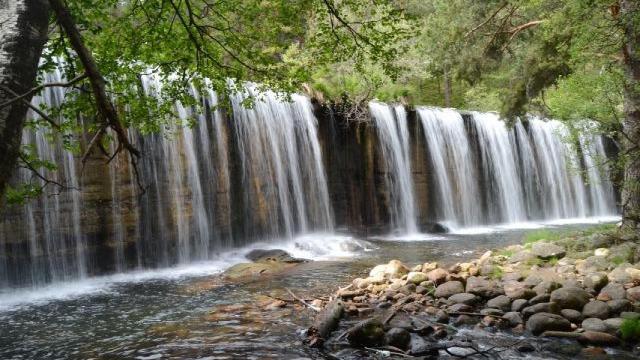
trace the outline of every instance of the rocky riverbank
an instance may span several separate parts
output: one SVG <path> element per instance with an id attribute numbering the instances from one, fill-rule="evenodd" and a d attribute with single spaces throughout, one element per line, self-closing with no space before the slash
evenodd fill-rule
<path id="1" fill-rule="evenodd" d="M 509 350 L 515 355 L 540 350 L 539 344 L 561 344 L 556 351 L 566 357 L 614 354 L 640 356 L 640 243 L 637 235 L 623 235 L 615 231 L 587 235 L 578 233 L 555 239 L 532 239 L 524 244 L 486 252 L 479 258 L 446 266 L 433 262 L 414 265 L 392 260 L 371 269 L 367 277 L 358 278 L 334 294 L 334 300 L 328 302 L 307 334 L 309 344 L 323 349 L 340 358 L 378 356 L 421 357 L 485 355 Z M 457 332 L 468 331 L 510 335 L 513 340 L 493 347 L 481 346 L 472 340 L 463 342 Z"/>

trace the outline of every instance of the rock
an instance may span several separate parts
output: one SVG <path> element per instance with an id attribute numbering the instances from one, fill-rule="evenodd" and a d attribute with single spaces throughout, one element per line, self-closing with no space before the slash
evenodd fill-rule
<path id="1" fill-rule="evenodd" d="M 623 322 L 624 322 L 624 319 L 620 318 L 612 318 L 608 319 L 605 319 L 604 322 L 607 328 L 607 332 L 615 334 L 620 328 L 621 327 Z"/>
<path id="2" fill-rule="evenodd" d="M 504 291 L 506 296 L 512 299 L 530 299 L 536 295 L 535 291 L 527 287 L 524 283 L 516 281 L 507 281 L 503 286 Z"/>
<path id="3" fill-rule="evenodd" d="M 622 284 L 616 283 L 610 283 L 601 289 L 597 299 L 602 301 L 617 300 L 625 299 L 626 295 L 626 291 Z"/>
<path id="4" fill-rule="evenodd" d="M 369 274 L 369 277 L 376 278 L 384 278 L 386 267 L 386 265 L 382 264 L 384 265 L 378 265 L 373 268 L 372 269 Z"/>
<path id="5" fill-rule="evenodd" d="M 603 248 L 608 247 L 612 244 L 614 240 L 611 236 L 604 234 L 599 233 L 595 233 L 587 238 L 585 242 L 588 244 L 589 248 L 593 249 L 596 248 Z"/>
<path id="6" fill-rule="evenodd" d="M 564 317 L 573 323 L 578 324 L 582 321 L 583 317 L 581 312 L 573 309 L 562 309 L 560 313 Z"/>
<path id="7" fill-rule="evenodd" d="M 409 349 L 409 355 L 417 357 L 424 357 L 428 358 L 437 357 L 438 353 L 438 348 L 431 343 L 427 341 L 420 336 L 416 334 L 410 334 L 411 336 L 410 344 Z M 343 359 L 342 357 L 338 359 Z"/>
<path id="8" fill-rule="evenodd" d="M 505 313 L 502 310 L 493 308 L 486 308 L 480 310 L 480 314 L 485 315 L 497 316 L 501 316 Z"/>
<path id="9" fill-rule="evenodd" d="M 630 277 L 632 282 L 640 282 L 640 269 L 630 267 L 625 270 Z"/>
<path id="10" fill-rule="evenodd" d="M 568 331 L 572 328 L 570 322 L 559 315 L 555 314 L 547 313 L 538 313 L 533 315 L 528 319 L 526 323 L 526 327 L 529 331 L 535 335 L 539 335 L 545 331 Z"/>
<path id="11" fill-rule="evenodd" d="M 410 344 L 411 338 L 410 332 L 402 328 L 392 328 L 384 335 L 385 344 L 391 346 L 404 350 L 406 350 Z"/>
<path id="12" fill-rule="evenodd" d="M 385 336 L 383 325 L 379 319 L 375 318 L 371 318 L 360 322 L 355 325 L 347 331 L 347 339 L 351 345 L 374 347 L 379 346 L 383 343 Z"/>
<path id="13" fill-rule="evenodd" d="M 582 351 L 583 347 L 579 344 L 571 342 L 561 341 L 554 341 L 547 343 L 543 344 L 543 349 L 548 352 L 555 354 L 567 356 L 571 356 L 572 357 L 578 355 Z"/>
<path id="14" fill-rule="evenodd" d="M 501 318 L 508 322 L 511 327 L 514 327 L 518 325 L 523 323 L 523 320 L 521 316 L 518 312 L 506 312 Z"/>
<path id="15" fill-rule="evenodd" d="M 292 257 L 290 254 L 283 250 L 277 249 L 264 250 L 262 249 L 254 249 L 245 255 L 246 258 L 254 262 L 304 262 L 305 260 Z"/>
<path id="16" fill-rule="evenodd" d="M 618 338 L 609 334 L 605 332 L 591 331 L 585 331 L 578 340 L 580 342 L 584 344 L 596 345 L 603 346 L 614 346 L 619 344 L 620 342 Z"/>
<path id="17" fill-rule="evenodd" d="M 583 316 L 587 318 L 595 318 L 606 319 L 609 315 L 609 308 L 607 304 L 602 301 L 597 300 L 586 303 L 582 311 Z"/>
<path id="18" fill-rule="evenodd" d="M 626 292 L 626 296 L 628 300 L 633 301 L 639 302 L 640 300 L 640 286 L 636 286 L 636 287 L 629 288 Z"/>
<path id="19" fill-rule="evenodd" d="M 627 268 L 631 267 L 631 265 L 627 263 L 625 263 L 618 266 L 608 274 L 609 281 L 614 282 L 616 282 L 622 284 L 630 282 L 632 280 L 630 275 L 629 274 L 626 270 Z"/>
<path id="20" fill-rule="evenodd" d="M 415 290 L 416 293 L 422 295 L 426 294 L 428 293 L 430 289 L 421 286 L 417 286 Z"/>
<path id="21" fill-rule="evenodd" d="M 606 358 L 607 353 L 603 348 L 590 346 L 591 347 L 583 348 L 581 352 L 581 356 L 587 359 L 593 359 Z"/>
<path id="22" fill-rule="evenodd" d="M 511 305 L 511 310 L 516 312 L 520 312 L 523 309 L 528 305 L 528 301 L 524 299 L 515 299 Z"/>
<path id="23" fill-rule="evenodd" d="M 234 281 L 254 278 L 271 275 L 282 271 L 294 265 L 294 263 L 278 262 L 275 261 L 271 262 L 241 263 L 234 265 L 226 270 L 222 275 L 226 279 Z"/>
<path id="24" fill-rule="evenodd" d="M 438 234 L 442 234 L 447 233 L 451 230 L 445 225 L 441 223 L 430 223 L 432 224 L 427 224 L 423 227 L 425 232 L 429 233 Z"/>
<path id="25" fill-rule="evenodd" d="M 470 306 L 466 304 L 460 303 L 456 304 L 455 304 L 448 307 L 448 310 L 451 312 L 469 312 L 473 310 L 474 309 Z"/>
<path id="26" fill-rule="evenodd" d="M 506 273 L 502 276 L 502 280 L 506 282 L 520 282 L 524 278 L 521 273 L 517 272 L 509 272 L 511 273 Z"/>
<path id="27" fill-rule="evenodd" d="M 431 281 L 435 284 L 438 285 L 443 283 L 446 281 L 448 273 L 445 269 L 438 268 L 428 272 L 426 275 L 426 279 L 425 280 L 427 279 Z"/>
<path id="28" fill-rule="evenodd" d="M 509 259 L 509 263 L 514 263 L 525 262 L 535 258 L 537 257 L 529 251 L 528 250 L 524 250 L 514 253 Z"/>
<path id="29" fill-rule="evenodd" d="M 511 300 L 508 296 L 504 295 L 500 295 L 494 298 L 493 298 L 487 302 L 487 307 L 499 309 L 505 311 L 509 311 L 511 307 Z"/>
<path id="30" fill-rule="evenodd" d="M 491 252 L 493 251 L 486 251 L 478 260 L 477 262 L 480 266 L 487 262 L 491 257 L 493 253 Z"/>
<path id="31" fill-rule="evenodd" d="M 564 248 L 558 245 L 550 243 L 542 242 L 537 242 L 533 244 L 531 249 L 531 253 L 540 259 L 545 260 L 549 260 L 552 258 L 558 259 L 562 258 L 567 254 Z"/>
<path id="32" fill-rule="evenodd" d="M 599 272 L 601 273 L 596 273 L 588 274 L 583 278 L 583 283 L 586 288 L 592 289 L 596 291 L 600 291 L 603 287 L 607 285 L 609 280 L 605 273 Z"/>
<path id="33" fill-rule="evenodd" d="M 550 300 L 550 294 L 541 294 L 529 299 L 529 304 L 532 305 L 545 302 L 549 302 Z"/>
<path id="34" fill-rule="evenodd" d="M 532 345 L 530 343 L 524 342 L 523 343 L 519 343 L 516 347 L 516 350 L 519 352 L 523 353 L 532 352 L 536 351 L 536 348 Z"/>
<path id="35" fill-rule="evenodd" d="M 268 311 L 271 310 L 273 310 L 285 307 L 288 304 L 284 301 L 280 300 L 275 300 L 266 306 L 264 309 Z"/>
<path id="36" fill-rule="evenodd" d="M 454 273 L 456 274 L 461 272 L 462 270 L 460 264 L 455 264 L 451 266 L 450 266 L 447 271 L 450 273 Z"/>
<path id="37" fill-rule="evenodd" d="M 449 322 L 449 316 L 445 311 L 441 310 L 439 310 L 435 315 L 435 321 L 439 323 L 443 323 L 445 324 Z"/>
<path id="38" fill-rule="evenodd" d="M 561 286 L 562 285 L 557 282 L 553 281 L 541 281 L 535 285 L 533 289 L 538 295 L 549 294 L 555 290 L 561 287 Z"/>
<path id="39" fill-rule="evenodd" d="M 620 315 L 620 317 L 624 319 L 635 320 L 639 320 L 640 318 L 640 313 L 638 312 L 622 312 Z"/>
<path id="40" fill-rule="evenodd" d="M 602 332 L 607 331 L 607 327 L 603 320 L 598 318 L 587 318 L 583 320 L 581 325 L 584 330 L 589 331 L 597 331 Z"/>
<path id="41" fill-rule="evenodd" d="M 462 293 L 464 292 L 464 288 L 463 284 L 459 281 L 449 281 L 442 284 L 437 287 L 434 294 L 436 298 L 440 298 L 444 297 L 447 298 L 455 294 Z"/>
<path id="42" fill-rule="evenodd" d="M 477 323 L 477 321 L 475 318 L 468 315 L 460 315 L 454 320 L 453 325 L 456 326 L 472 325 Z"/>
<path id="43" fill-rule="evenodd" d="M 468 293 L 461 293 L 450 296 L 448 299 L 450 303 L 455 304 L 460 304 L 473 305 L 479 302 L 480 299 L 476 295 Z"/>
<path id="44" fill-rule="evenodd" d="M 607 305 L 609 306 L 610 312 L 612 314 L 618 314 L 624 311 L 628 311 L 632 310 L 632 303 L 625 299 L 618 299 L 616 300 L 611 300 L 607 301 Z"/>
<path id="45" fill-rule="evenodd" d="M 552 292 L 550 297 L 551 301 L 556 303 L 562 308 L 581 310 L 588 301 L 589 301 L 590 297 L 589 293 L 582 289 L 571 287 L 563 287 Z"/>
<path id="46" fill-rule="evenodd" d="M 436 262 L 427 262 L 422 265 L 422 271 L 426 273 L 428 273 L 428 272 L 436 269 L 437 267 L 438 269 L 438 263 Z"/>
<path id="47" fill-rule="evenodd" d="M 406 280 L 409 284 L 410 283 L 417 285 L 423 282 L 424 281 L 428 280 L 427 276 L 428 275 L 422 272 L 409 272 Z"/>
<path id="48" fill-rule="evenodd" d="M 583 260 L 576 262 L 576 269 L 579 273 L 584 274 L 598 272 L 607 270 L 611 264 L 604 256 L 591 256 Z"/>
<path id="49" fill-rule="evenodd" d="M 375 266 L 369 273 L 369 277 L 378 278 L 382 277 L 389 279 L 400 279 L 404 275 L 409 274 L 409 268 L 401 262 L 397 260 L 391 260 L 388 264 Z"/>
<path id="50" fill-rule="evenodd" d="M 561 309 L 557 304 L 553 302 L 547 303 L 541 303 L 525 307 L 522 311 L 523 317 L 527 318 L 537 313 L 548 313 L 559 314 Z"/>
<path id="51" fill-rule="evenodd" d="M 467 293 L 471 293 L 480 296 L 484 298 L 492 298 L 503 294 L 503 290 L 497 286 L 497 282 L 481 277 L 472 276 L 467 279 L 466 290 Z"/>
<path id="52" fill-rule="evenodd" d="M 559 331 L 546 331 L 541 334 L 542 337 L 558 338 L 567 339 L 577 339 L 580 337 L 580 333 L 575 332 Z"/>
<path id="53" fill-rule="evenodd" d="M 603 256 L 605 257 L 609 255 L 609 249 L 605 248 L 598 248 L 594 250 L 594 255 L 597 256 Z"/>

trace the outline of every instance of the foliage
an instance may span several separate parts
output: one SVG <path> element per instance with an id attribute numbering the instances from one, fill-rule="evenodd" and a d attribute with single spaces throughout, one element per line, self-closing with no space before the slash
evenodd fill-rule
<path id="1" fill-rule="evenodd" d="M 624 319 L 621 325 L 620 330 L 621 335 L 624 340 L 629 341 L 640 341 L 640 319 Z"/>

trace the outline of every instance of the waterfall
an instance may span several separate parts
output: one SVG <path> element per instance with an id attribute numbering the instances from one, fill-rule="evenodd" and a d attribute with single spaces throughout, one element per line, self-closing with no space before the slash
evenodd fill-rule
<path id="1" fill-rule="evenodd" d="M 481 207 L 477 205 L 482 203 L 477 182 L 477 174 L 473 162 L 470 145 L 461 114 L 454 110 L 421 107 L 417 109 L 423 130 L 437 188 L 436 194 L 440 212 L 438 220 L 448 222 L 451 227 L 466 226 L 480 224 L 482 220 Z M 468 206 L 474 203 L 477 206 Z"/>
<path id="2" fill-rule="evenodd" d="M 413 185 L 409 154 L 409 138 L 406 112 L 402 106 L 392 107 L 388 105 L 375 102 L 370 102 L 369 107 L 379 136 L 380 146 L 386 167 L 386 182 L 389 188 L 391 205 L 390 211 L 392 226 L 399 231 L 410 234 L 417 232 L 416 215 Z"/>

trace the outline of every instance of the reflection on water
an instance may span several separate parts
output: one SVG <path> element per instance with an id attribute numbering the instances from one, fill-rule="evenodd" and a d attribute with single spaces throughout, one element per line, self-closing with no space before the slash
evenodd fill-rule
<path id="1" fill-rule="evenodd" d="M 27 302 L 19 306 L 9 306 L 6 295 L 0 298 L 0 340 L 0 359 L 82 359 L 89 358 L 108 359 L 211 358 L 273 358 L 322 357 L 303 346 L 295 332 L 308 324 L 311 316 L 306 310 L 290 306 L 270 311 L 262 310 L 274 297 L 289 298 L 284 288 L 290 288 L 304 297 L 324 296 L 350 281 L 353 277 L 365 274 L 372 266 L 395 258 L 411 265 L 427 261 L 454 262 L 469 258 L 488 249 L 521 241 L 522 229 L 481 234 L 461 235 L 443 235 L 444 240 L 432 241 L 404 239 L 397 241 L 369 239 L 374 246 L 358 249 L 356 257 L 306 263 L 270 279 L 241 284 L 221 284 L 212 273 L 214 268 L 199 273 L 173 269 L 159 275 L 129 274 L 107 281 L 96 280 L 91 286 L 82 283 L 66 284 L 68 288 L 87 286 L 90 291 L 67 294 L 66 298 L 50 299 L 46 302 Z M 303 246 L 300 240 L 297 249 L 312 255 L 321 242 L 316 239 Z M 345 245 L 343 255 L 358 248 Z M 45 291 L 56 292 L 54 287 Z"/>

